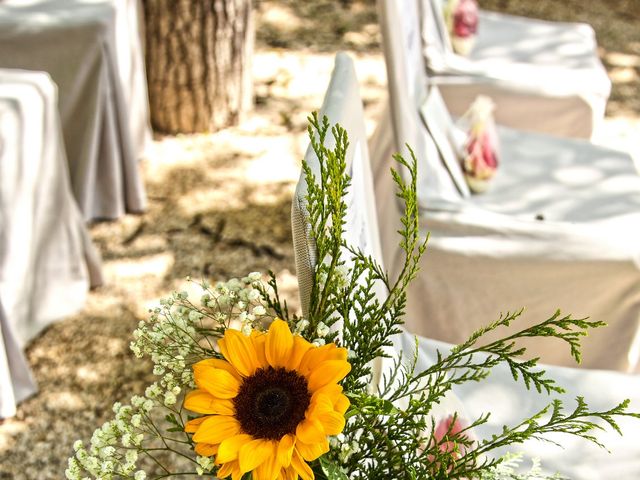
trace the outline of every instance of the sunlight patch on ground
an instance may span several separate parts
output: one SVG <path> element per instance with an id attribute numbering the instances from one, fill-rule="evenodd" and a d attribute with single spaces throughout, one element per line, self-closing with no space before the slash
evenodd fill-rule
<path id="1" fill-rule="evenodd" d="M 285 5 L 281 5 L 271 2 L 262 2 L 261 8 L 263 12 L 261 16 L 261 22 L 267 25 L 285 32 L 292 32 L 303 26 L 303 20 L 293 12 L 291 8 Z"/>
<path id="2" fill-rule="evenodd" d="M 171 268 L 174 262 L 174 256 L 170 253 L 164 253 L 153 255 L 137 258 L 133 261 L 129 259 L 105 262 L 104 267 L 104 272 L 110 283 L 117 283 L 122 281 L 135 279 L 140 280 L 146 277 L 155 277 L 165 275 Z"/>
<path id="3" fill-rule="evenodd" d="M 28 429 L 28 425 L 26 421 L 24 421 L 13 419 L 8 419 L 3 422 L 0 431 L 0 452 L 10 450 L 14 444 L 14 437 L 27 431 Z"/>
<path id="4" fill-rule="evenodd" d="M 77 392 L 65 391 L 58 392 L 51 392 L 46 395 L 46 402 L 49 407 L 54 410 L 60 410 L 74 412 L 86 407 L 85 403 Z"/>
<path id="5" fill-rule="evenodd" d="M 617 67 L 635 67 L 640 68 L 640 56 L 636 55 L 611 51 L 613 52 L 607 52 L 604 57 L 605 61 L 610 64 Z"/>

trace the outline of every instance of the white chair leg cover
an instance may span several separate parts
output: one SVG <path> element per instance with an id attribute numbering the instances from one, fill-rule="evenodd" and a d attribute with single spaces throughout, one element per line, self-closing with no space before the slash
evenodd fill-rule
<path id="1" fill-rule="evenodd" d="M 96 286 L 102 283 L 100 259 L 90 240 L 85 224 L 71 192 L 64 148 L 62 143 L 57 106 L 56 88 L 47 73 L 7 70 L 0 70 L 0 137 L 3 146 L 0 156 L 0 292 L 8 324 L 21 348 L 52 322 L 78 312 L 84 305 L 90 285 Z"/>
<path id="2" fill-rule="evenodd" d="M 1 303 L 0 306 L 0 418 L 6 418 L 14 416 L 16 412 L 16 405 L 23 400 L 36 393 L 37 389 L 35 382 L 29 368 L 25 357 L 13 334 L 4 314 Z"/>

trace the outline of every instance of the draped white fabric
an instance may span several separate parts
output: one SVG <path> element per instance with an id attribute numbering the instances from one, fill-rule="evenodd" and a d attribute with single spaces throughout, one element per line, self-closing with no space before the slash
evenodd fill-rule
<path id="1" fill-rule="evenodd" d="M 327 114 L 332 123 L 339 122 L 349 130 L 352 145 L 347 154 L 352 183 L 345 233 L 350 242 L 361 247 L 384 264 L 377 247 L 379 237 L 388 227 L 386 220 L 380 223 L 381 233 L 370 209 L 387 204 L 398 207 L 390 198 L 376 198 L 369 168 L 368 149 L 356 147 L 363 142 L 364 120 L 353 64 L 349 57 L 341 54 L 336 58 L 336 66 L 321 113 Z M 621 424 L 626 435 L 622 438 L 615 433 L 596 432 L 598 439 L 605 442 L 612 454 L 584 441 L 567 436 L 553 437 L 565 446 L 565 450 L 542 442 L 531 442 L 511 447 L 511 451 L 524 453 L 527 458 L 539 457 L 548 471 L 561 473 L 575 480 L 600 480 L 606 478 L 632 479 L 640 477 L 640 437 L 635 419 L 622 419 Z M 476 431 L 481 439 L 500 431 L 503 425 L 513 425 L 542 408 L 550 401 L 549 397 L 525 390 L 524 386 L 515 383 L 508 368 L 501 367 L 494 370 L 486 380 L 454 388 L 453 394 L 433 414 L 451 414 L 455 410 L 471 420 L 488 411 L 494 412 L 487 423 Z M 560 396 L 569 408 L 573 408 L 575 395 L 583 395 L 593 409 L 604 410 L 612 407 L 625 398 L 630 398 L 632 411 L 640 409 L 640 377 L 616 372 L 568 368 L 542 365 L 568 392 Z M 313 282 L 311 276 L 315 257 L 314 244 L 299 234 L 306 232 L 304 210 L 304 177 L 301 177 L 293 204 L 292 215 L 296 260 L 306 259 L 306 267 L 297 271 L 301 286 Z M 436 350 L 446 353 L 452 345 L 418 336 L 418 371 L 432 365 L 436 358 Z M 414 350 L 416 337 L 412 333 L 404 332 L 393 338 L 394 344 L 393 356 L 401 355 L 410 358 Z M 409 324 L 420 322 L 430 325 L 429 312 L 412 310 L 407 317 Z M 314 155 L 308 152 L 306 160 L 316 172 L 318 165 Z M 302 304 L 308 303 L 305 290 L 300 289 Z M 380 125 L 383 132 L 391 131 L 387 122 Z M 410 299 L 421 294 L 415 290 L 410 293 Z M 387 366 L 381 363 L 377 365 L 378 373 Z M 371 152 L 379 145 L 372 143 Z M 384 175 L 390 177 L 386 168 Z"/>
<path id="2" fill-rule="evenodd" d="M 468 58 L 455 54 L 448 43 L 448 34 L 442 15 L 442 0 L 415 0 L 421 4 L 422 34 L 426 64 L 431 77 L 431 83 L 439 86 L 451 113 L 455 116 L 462 115 L 476 96 L 482 94 L 490 96 L 497 105 L 496 116 L 498 122 L 509 127 L 570 137 L 589 138 L 595 126 L 602 120 L 612 85 L 598 56 L 595 34 L 590 25 L 579 23 L 551 22 L 491 12 L 480 11 L 477 42 Z"/>
<path id="3" fill-rule="evenodd" d="M 583 367 L 609 369 L 631 372 L 640 371 L 640 179 L 628 154 L 592 145 L 586 141 L 500 128 L 501 164 L 490 191 L 484 194 L 455 198 L 421 179 L 449 173 L 439 154 L 413 143 L 417 130 L 430 137 L 428 126 L 415 114 L 429 95 L 410 96 L 408 87 L 417 81 L 407 78 L 402 64 L 411 61 L 400 36 L 393 26 L 398 24 L 396 2 L 380 1 L 383 35 L 389 82 L 393 139 L 388 129 L 379 129 L 372 150 L 383 251 L 388 268 L 395 273 L 399 267 L 397 245 L 389 232 L 397 225 L 398 207 L 393 205 L 394 195 L 385 179 L 390 163 L 390 153 L 402 149 L 406 141 L 415 146 L 421 174 L 418 187 L 424 236 L 430 234 L 428 252 L 423 259 L 421 272 L 410 289 L 407 328 L 412 332 L 452 343 L 461 342 L 479 327 L 498 318 L 501 312 L 527 308 L 516 328 L 544 320 L 558 309 L 576 316 L 606 321 L 609 326 L 595 332 L 584 340 Z M 547 363 L 569 366 L 575 364 L 566 351 L 553 344 L 531 342 L 530 351 Z M 423 110 L 428 124 L 441 122 L 440 116 Z M 432 85 L 430 96 L 438 91 Z"/>
<path id="4" fill-rule="evenodd" d="M 630 409 L 637 412 L 640 407 L 640 376 L 608 371 L 542 366 L 556 382 L 567 390 L 564 394 L 556 394 L 552 397 L 534 390 L 527 390 L 522 383 L 515 383 L 507 365 L 499 365 L 486 380 L 454 387 L 453 391 L 463 403 L 467 418 L 474 419 L 490 411 L 488 422 L 474 430 L 479 438 L 488 438 L 494 434 L 500 434 L 504 425 L 514 426 L 523 419 L 540 411 L 554 398 L 561 398 L 568 413 L 576 407 L 576 396 L 583 396 L 592 410 L 607 411 L 628 397 L 631 401 Z M 608 430 L 595 433 L 598 440 L 604 443 L 609 451 L 579 438 L 560 434 L 550 435 L 548 438 L 561 444 L 562 448 L 543 441 L 530 440 L 522 444 L 496 450 L 492 455 L 497 456 L 509 452 L 522 452 L 527 460 L 522 467 L 528 467 L 532 458 L 540 459 L 545 471 L 550 474 L 558 472 L 573 480 L 599 480 L 616 478 L 628 480 L 640 478 L 640 437 L 637 418 L 623 418 L 619 421 L 623 435 L 609 429 L 603 422 L 599 424 Z M 424 368 L 436 361 L 438 351 L 444 354 L 449 351 L 452 345 L 419 336 L 418 368 Z M 402 351 L 411 351 L 415 344 L 415 337 L 406 332 L 395 338 L 396 348 Z"/>
<path id="5" fill-rule="evenodd" d="M 21 401 L 36 393 L 37 387 L 33 378 L 26 359 L 13 334 L 12 330 L 5 317 L 4 312 L 0 302 L 0 419 L 14 416 L 16 412 L 16 405 Z"/>
<path id="6" fill-rule="evenodd" d="M 0 298 L 2 302 L 2 341 L 0 345 L 0 380 L 2 384 L 0 411 L 4 415 L 12 415 L 16 402 L 33 391 L 21 352 L 26 343 L 52 322 L 79 311 L 84 304 L 90 284 L 96 286 L 102 283 L 101 268 L 99 256 L 91 243 L 84 221 L 72 195 L 57 108 L 56 88 L 47 73 L 0 69 Z"/>
<path id="7" fill-rule="evenodd" d="M 126 212 L 140 212 L 146 208 L 146 198 L 138 167 L 138 161 L 150 139 L 147 92 L 139 28 L 139 2 L 135 0 L 35 0 L 31 1 L 7 0 L 0 3 L 0 67 L 47 71 L 59 88 L 59 107 L 70 170 L 73 191 L 85 219 L 116 218 Z"/>

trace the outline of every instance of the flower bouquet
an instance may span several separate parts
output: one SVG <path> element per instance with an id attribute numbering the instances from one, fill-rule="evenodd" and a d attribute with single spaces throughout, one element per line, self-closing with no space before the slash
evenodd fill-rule
<path id="1" fill-rule="evenodd" d="M 77 440 L 66 473 L 68 479 L 95 478 L 153 479 L 199 476 L 237 480 L 454 479 L 545 478 L 536 467 L 527 475 L 514 474 L 517 457 L 490 458 L 490 450 L 554 432 L 564 432 L 594 441 L 595 419 L 602 419 L 617 430 L 616 416 L 630 415 L 625 401 L 605 412 L 591 412 L 581 398 L 577 410 L 565 414 L 560 401 L 552 402 L 546 410 L 488 439 L 476 439 L 472 429 L 487 420 L 486 416 L 467 422 L 455 410 L 438 423 L 433 412 L 457 384 L 482 380 L 497 363 L 507 363 L 515 376 L 530 386 L 551 393 L 562 390 L 537 367 L 535 360 L 520 360 L 525 350 L 516 346 L 518 338 L 536 336 L 563 339 L 579 360 L 579 340 L 586 330 L 602 324 L 558 315 L 505 339 L 481 344 L 482 334 L 515 321 L 517 314 L 506 315 L 424 369 L 416 368 L 416 352 L 394 353 L 392 338 L 401 331 L 408 282 L 415 276 L 426 245 L 419 240 L 416 194 L 416 163 L 395 157 L 408 172 L 409 180 L 393 171 L 405 208 L 400 235 L 406 263 L 398 279 L 392 282 L 376 261 L 344 240 L 343 229 L 348 207 L 344 200 L 351 181 L 344 171 L 348 141 L 346 131 L 314 116 L 310 117 L 310 141 L 320 163 L 319 179 L 307 165 L 303 165 L 308 188 L 307 201 L 309 232 L 316 250 L 314 276 L 307 316 L 292 315 L 280 297 L 273 273 L 267 281 L 259 272 L 213 285 L 199 282 L 200 298 L 194 302 L 186 292 L 177 292 L 163 301 L 135 331 L 131 347 L 137 357 L 150 357 L 157 380 L 127 404 L 114 404 L 114 417 L 94 432 L 89 445 Z M 326 148 L 324 139 L 332 132 L 336 147 Z M 375 292 L 382 285 L 388 294 L 382 299 Z M 381 359 L 390 368 L 380 369 Z M 541 419 L 549 409 L 550 419 Z"/>
<path id="2" fill-rule="evenodd" d="M 468 136 L 463 149 L 463 156 L 462 167 L 468 186 L 473 193 L 483 193 L 488 189 L 491 180 L 495 174 L 498 167 L 499 150 L 498 139 L 493 113 L 495 105 L 489 97 L 479 95 L 474 101 L 468 111 L 464 114 L 463 118 L 468 119 L 470 126 Z"/>
<path id="3" fill-rule="evenodd" d="M 468 56 L 473 48 L 476 40 L 478 25 L 478 6 L 476 0 L 448 0 L 445 7 L 444 16 L 445 20 L 450 36 L 452 46 L 455 52 L 461 55 Z"/>

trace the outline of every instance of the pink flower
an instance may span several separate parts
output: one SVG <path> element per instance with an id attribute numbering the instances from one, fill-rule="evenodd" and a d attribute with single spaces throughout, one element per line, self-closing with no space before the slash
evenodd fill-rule
<path id="1" fill-rule="evenodd" d="M 466 173 L 476 178 L 487 179 L 492 177 L 498 165 L 496 150 L 491 136 L 487 130 L 483 130 L 480 134 L 472 135 L 466 148 L 468 157 L 465 160 L 465 169 Z"/>
<path id="2" fill-rule="evenodd" d="M 465 38 L 476 34 L 478 26 L 478 6 L 475 0 L 460 0 L 453 14 L 453 31 L 456 36 L 463 38 Z"/>
<path id="3" fill-rule="evenodd" d="M 460 434 L 467 426 L 456 416 L 454 422 L 454 415 L 449 415 L 448 417 L 438 423 L 434 432 L 434 440 L 441 452 L 453 452 L 454 458 L 458 458 L 465 450 L 464 446 L 455 441 L 457 438 L 468 439 L 467 434 Z"/>

